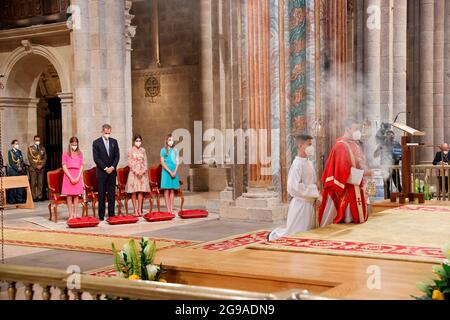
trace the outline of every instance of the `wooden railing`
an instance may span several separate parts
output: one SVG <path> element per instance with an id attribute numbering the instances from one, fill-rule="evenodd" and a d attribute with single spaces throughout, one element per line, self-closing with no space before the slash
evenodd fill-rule
<path id="1" fill-rule="evenodd" d="M 45 300 L 83 300 L 101 300 L 110 299 L 121 300 L 125 299 L 136 300 L 190 300 L 194 299 L 217 300 L 332 300 L 328 298 L 310 295 L 307 291 L 293 290 L 270 294 L 196 286 L 168 283 L 139 281 L 135 281 L 119 278 L 110 278 L 94 276 L 83 274 L 67 273 L 61 270 L 10 265 L 0 265 L 0 288 L 2 282 L 6 282 L 7 298 L 11 300 L 21 299 L 26 300 L 34 300 L 37 292 L 42 289 L 41 298 Z"/>
<path id="2" fill-rule="evenodd" d="M 411 190 L 414 191 L 416 186 L 416 179 L 419 179 L 421 184 L 425 181 L 425 177 L 428 177 L 428 184 L 430 193 L 433 199 L 438 200 L 450 200 L 450 186 L 449 182 L 450 172 L 450 165 L 427 165 L 420 165 L 412 166 L 411 175 L 411 181 L 412 183 Z M 388 183 L 391 191 L 402 185 L 401 170 L 401 166 L 383 166 L 379 168 L 382 171 L 387 185 Z M 386 192 L 386 184 L 385 186 L 385 197 L 387 200 Z M 442 179 L 445 175 L 446 179 Z"/>

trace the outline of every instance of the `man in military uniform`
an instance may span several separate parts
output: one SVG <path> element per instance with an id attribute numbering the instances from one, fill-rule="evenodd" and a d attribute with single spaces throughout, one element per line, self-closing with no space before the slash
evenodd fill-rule
<path id="1" fill-rule="evenodd" d="M 17 176 L 26 175 L 26 168 L 22 153 L 20 149 L 19 141 L 16 139 L 11 142 L 12 149 L 8 151 L 8 171 L 7 169 L 8 176 Z M 8 204 L 18 204 L 26 202 L 26 193 L 24 188 L 17 188 L 8 190 Z"/>
<path id="2" fill-rule="evenodd" d="M 32 195 L 34 201 L 43 201 L 43 186 L 45 171 L 45 167 L 47 156 L 45 149 L 41 144 L 40 138 L 37 134 L 34 138 L 34 144 L 28 147 L 28 153 L 29 169 L 31 184 Z"/>

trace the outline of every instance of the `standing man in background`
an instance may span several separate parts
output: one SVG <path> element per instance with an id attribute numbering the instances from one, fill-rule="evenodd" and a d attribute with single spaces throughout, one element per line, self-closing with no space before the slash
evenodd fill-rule
<path id="1" fill-rule="evenodd" d="M 45 148 L 41 145 L 41 141 L 40 136 L 36 135 L 34 138 L 34 142 L 33 145 L 29 146 L 27 155 L 29 164 L 29 168 L 31 185 L 31 189 L 32 193 L 33 201 L 43 201 L 43 185 L 45 173 L 45 165 L 47 160 L 47 156 Z"/>
<path id="2" fill-rule="evenodd" d="M 120 158 L 119 146 L 117 140 L 110 137 L 111 135 L 112 128 L 108 123 L 102 126 L 102 136 L 93 142 L 93 158 L 97 168 L 96 172 L 98 184 L 99 216 L 100 221 L 103 221 L 105 217 L 106 194 L 108 198 L 108 217 L 115 217 L 115 201 L 117 168 Z"/>
<path id="3" fill-rule="evenodd" d="M 19 140 L 15 139 L 11 142 L 12 148 L 8 152 L 8 171 L 7 169 L 8 176 L 21 176 L 27 174 L 26 170 L 26 166 L 24 160 L 23 155 L 20 148 Z M 8 190 L 8 204 L 20 204 L 26 202 L 26 193 L 24 188 L 17 188 Z"/>

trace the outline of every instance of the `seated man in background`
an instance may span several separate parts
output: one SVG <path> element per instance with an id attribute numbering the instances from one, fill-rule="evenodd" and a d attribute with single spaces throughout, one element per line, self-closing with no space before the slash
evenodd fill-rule
<path id="1" fill-rule="evenodd" d="M 440 147 L 440 151 L 437 152 L 433 161 L 433 165 L 448 165 L 449 163 L 449 146 L 447 143 L 443 143 Z M 441 172 L 439 172 L 439 179 L 438 177 L 439 185 L 439 190 L 441 190 L 445 193 L 446 192 L 448 192 L 449 182 L 449 178 L 447 174 L 444 175 L 446 176 L 445 183 L 445 189 L 444 191 L 443 186 Z"/>

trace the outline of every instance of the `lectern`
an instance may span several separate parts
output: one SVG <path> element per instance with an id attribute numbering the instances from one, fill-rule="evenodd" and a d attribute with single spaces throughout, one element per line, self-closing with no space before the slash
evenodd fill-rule
<path id="1" fill-rule="evenodd" d="M 411 190 L 411 169 L 412 163 L 411 158 L 411 147 L 408 145 L 411 141 L 411 137 L 416 136 L 424 136 L 427 134 L 425 132 L 421 132 L 402 123 L 395 122 L 392 126 L 404 132 L 404 134 L 401 141 L 402 149 L 402 192 L 398 193 L 391 193 L 391 202 L 397 202 L 397 198 L 400 204 L 405 204 L 407 197 L 411 203 L 417 198 L 422 205 L 425 201 L 424 194 L 416 193 Z"/>

